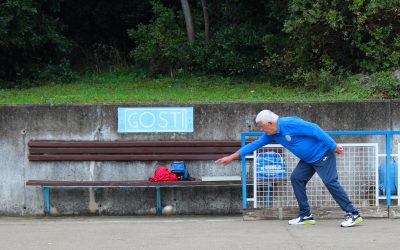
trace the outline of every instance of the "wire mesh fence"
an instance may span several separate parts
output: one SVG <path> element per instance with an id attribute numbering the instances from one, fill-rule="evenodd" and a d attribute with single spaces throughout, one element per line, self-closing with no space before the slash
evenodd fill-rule
<path id="1" fill-rule="evenodd" d="M 255 151 L 253 157 L 253 164 L 249 166 L 249 170 L 248 175 L 254 180 L 252 200 L 255 208 L 274 208 L 297 207 L 298 205 L 294 195 L 290 181 L 290 175 L 298 163 L 299 159 L 289 151 L 280 145 L 268 145 Z M 359 207 L 379 206 L 378 191 L 378 143 L 350 143 L 348 144 L 341 144 L 345 150 L 344 154 L 337 155 L 337 168 L 340 182 L 347 193 L 354 206 Z M 310 206 L 315 207 L 339 207 L 316 173 L 307 184 L 307 193 Z"/>

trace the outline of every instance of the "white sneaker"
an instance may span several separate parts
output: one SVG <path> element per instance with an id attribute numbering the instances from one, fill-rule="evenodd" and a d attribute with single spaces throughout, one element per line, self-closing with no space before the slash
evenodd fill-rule
<path id="1" fill-rule="evenodd" d="M 312 214 L 310 216 L 306 216 L 302 217 L 302 216 L 299 217 L 288 221 L 288 224 L 291 225 L 315 225 L 315 221 Z"/>
<path id="2" fill-rule="evenodd" d="M 363 219 L 359 214 L 355 215 L 352 215 L 351 213 L 347 213 L 349 214 L 346 214 L 344 220 L 341 224 L 341 227 L 351 227 L 357 224 L 360 224 L 363 220 Z"/>

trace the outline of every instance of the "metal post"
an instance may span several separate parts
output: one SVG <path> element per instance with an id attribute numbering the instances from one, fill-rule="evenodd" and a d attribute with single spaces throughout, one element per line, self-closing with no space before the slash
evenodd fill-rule
<path id="1" fill-rule="evenodd" d="M 156 211 L 157 215 L 161 215 L 162 213 L 161 195 L 160 187 L 156 187 Z"/>
<path id="2" fill-rule="evenodd" d="M 386 204 L 388 208 L 390 207 L 391 203 L 391 188 L 390 186 L 392 177 L 390 171 L 390 163 L 391 145 L 391 136 L 390 132 L 387 132 L 386 135 L 386 168 L 385 166 L 386 172 L 385 176 L 386 182 Z"/>
<path id="3" fill-rule="evenodd" d="M 50 198 L 49 187 L 42 187 L 44 196 L 44 212 L 46 216 L 50 215 Z"/>
<path id="4" fill-rule="evenodd" d="M 245 209 L 247 208 L 247 187 L 246 168 L 246 161 L 245 156 L 243 156 L 241 161 L 242 163 L 242 173 L 241 177 L 242 181 L 242 208 Z M 242 147 L 245 146 L 246 140 L 245 142 L 246 136 L 246 135 L 242 133 L 241 136 L 241 145 Z"/>

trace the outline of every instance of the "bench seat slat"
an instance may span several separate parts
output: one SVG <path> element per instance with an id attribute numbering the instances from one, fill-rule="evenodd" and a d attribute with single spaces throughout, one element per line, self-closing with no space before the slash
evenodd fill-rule
<path id="1" fill-rule="evenodd" d="M 241 147 L 241 141 L 56 141 L 36 140 L 32 140 L 28 142 L 28 147 L 51 147 L 49 148 L 60 147 L 64 148 L 69 147 L 77 148 L 79 147 L 83 148 L 92 147 L 104 147 L 108 148 L 113 147 L 119 148 L 120 147 L 149 147 L 153 146 L 160 147 L 191 147 L 195 146 L 199 147 L 203 146 L 205 147 L 214 146 L 218 146 L 225 147 L 223 146 Z"/>
<path id="2" fill-rule="evenodd" d="M 30 161 L 131 161 L 135 160 L 140 161 L 170 160 L 170 161 L 179 160 L 216 160 L 222 157 L 226 156 L 226 154 L 160 154 L 156 155 L 144 154 L 131 155 L 123 154 L 102 154 L 98 155 L 94 154 L 83 154 L 79 155 L 61 154 L 56 154 L 54 155 L 29 155 L 28 157 Z"/>
<path id="3" fill-rule="evenodd" d="M 60 147 L 55 148 L 37 147 L 29 149 L 30 154 L 147 154 L 169 154 L 173 153 L 186 154 L 201 154 L 205 153 L 224 154 L 233 153 L 237 151 L 240 147 L 222 147 L 218 146 L 214 147 L 199 147 L 136 147 L 112 148 L 101 147 L 83 148 L 74 148 L 70 147 L 66 148 Z"/>
<path id="4" fill-rule="evenodd" d="M 137 180 L 115 181 L 66 181 L 44 180 L 28 180 L 25 185 L 34 186 L 38 186 L 69 187 L 93 187 L 124 186 L 140 187 L 141 186 L 145 187 L 158 186 L 192 186 L 199 185 L 203 186 L 222 185 L 241 185 L 243 181 L 203 181 L 199 180 L 189 181 L 184 181 L 162 182 L 152 182 L 145 180 Z M 248 179 L 246 183 L 252 183 L 252 179 Z"/>
<path id="5" fill-rule="evenodd" d="M 229 181 L 203 181 L 199 180 L 187 181 L 158 182 L 151 182 L 147 180 L 136 180 L 114 181 L 70 181 L 48 180 L 28 180 L 25 185 L 34 186 L 38 186 L 61 187 L 99 187 L 128 186 L 137 187 L 144 186 L 142 187 L 161 186 L 186 186 L 205 185 L 203 186 L 211 185 L 233 185 L 231 184 L 239 185 L 243 184 L 241 180 Z M 263 181 L 263 183 L 275 183 L 286 182 L 288 178 L 271 178 Z M 252 184 L 254 180 L 250 178 L 246 180 L 246 184 Z"/>
<path id="6" fill-rule="evenodd" d="M 59 141 L 37 140 L 32 140 L 28 142 L 29 150 L 28 160 L 32 161 L 130 161 L 135 160 L 139 161 L 186 160 L 216 160 L 229 154 L 236 152 L 240 147 L 240 141 Z"/>

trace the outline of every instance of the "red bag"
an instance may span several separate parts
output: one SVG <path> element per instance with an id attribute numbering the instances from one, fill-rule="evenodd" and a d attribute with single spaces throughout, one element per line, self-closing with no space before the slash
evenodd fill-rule
<path id="1" fill-rule="evenodd" d="M 157 182 L 174 181 L 178 181 L 177 175 L 169 171 L 169 169 L 165 166 L 159 166 L 155 171 L 154 176 L 153 178 L 149 178 L 149 181 L 153 182 Z"/>

